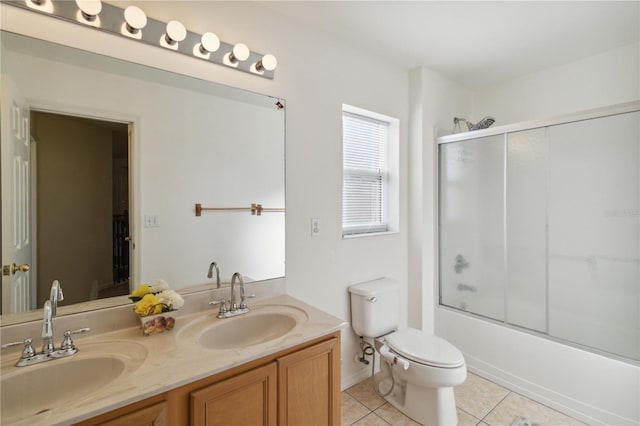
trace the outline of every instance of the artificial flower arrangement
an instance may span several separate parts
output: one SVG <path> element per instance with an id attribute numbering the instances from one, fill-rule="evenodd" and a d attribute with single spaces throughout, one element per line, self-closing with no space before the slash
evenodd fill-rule
<path id="1" fill-rule="evenodd" d="M 184 300 L 175 290 L 170 290 L 168 284 L 163 280 L 157 280 L 153 285 L 141 284 L 129 297 L 132 301 L 136 302 L 134 306 L 134 312 L 140 317 L 142 329 L 145 336 L 156 334 L 171 330 L 175 325 L 175 312 L 184 305 Z"/>

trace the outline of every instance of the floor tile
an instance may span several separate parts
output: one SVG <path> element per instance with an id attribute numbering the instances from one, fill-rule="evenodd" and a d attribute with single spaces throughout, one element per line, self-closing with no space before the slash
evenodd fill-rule
<path id="1" fill-rule="evenodd" d="M 584 424 L 574 419 L 548 407 L 538 403 L 518 394 L 511 393 L 483 420 L 491 426 L 511 425 L 518 417 L 523 416 L 530 420 L 532 424 L 536 424 L 542 426 L 562 425 L 563 426 L 576 426 Z"/>
<path id="2" fill-rule="evenodd" d="M 456 401 L 456 405 L 467 413 L 479 419 L 483 419 L 491 410 L 507 396 L 509 390 L 480 377 L 472 373 L 468 373 L 465 383 L 454 388 Z"/>
<path id="3" fill-rule="evenodd" d="M 372 413 L 361 419 L 355 423 L 353 423 L 353 426 L 387 426 L 391 425 L 374 413 Z"/>
<path id="4" fill-rule="evenodd" d="M 376 394 L 369 378 L 347 389 L 346 392 L 348 393 L 358 401 L 364 405 L 371 410 L 375 410 L 387 402 L 382 398 Z"/>
<path id="5" fill-rule="evenodd" d="M 458 426 L 475 426 L 479 424 L 481 420 L 469 414 L 458 408 L 457 410 L 458 420 Z"/>
<path id="6" fill-rule="evenodd" d="M 420 426 L 420 424 L 414 421 L 395 408 L 394 406 L 389 403 L 386 403 L 376 410 L 375 409 L 375 413 L 389 423 L 394 426 Z"/>
<path id="7" fill-rule="evenodd" d="M 350 425 L 360 419 L 364 417 L 370 413 L 370 410 L 359 402 L 354 398 L 346 392 L 342 392 L 341 397 L 341 423 L 345 426 Z"/>

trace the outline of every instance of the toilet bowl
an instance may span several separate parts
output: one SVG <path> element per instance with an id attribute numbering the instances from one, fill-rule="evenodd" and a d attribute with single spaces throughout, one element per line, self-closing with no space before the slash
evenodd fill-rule
<path id="1" fill-rule="evenodd" d="M 409 368 L 405 369 L 386 362 L 380 363 L 383 376 L 389 378 L 393 373 L 395 383 L 394 390 L 385 398 L 396 408 L 422 425 L 457 425 L 457 414 L 453 387 L 461 384 L 465 381 L 467 374 L 465 362 L 462 353 L 452 345 L 440 337 L 411 328 L 406 328 L 375 340 L 375 346 L 378 353 L 383 345 L 387 345 L 392 353 L 409 362 Z"/>
<path id="2" fill-rule="evenodd" d="M 352 327 L 358 335 L 373 340 L 375 349 L 381 356 L 380 368 L 384 379 L 379 383 L 381 393 L 389 390 L 393 379 L 393 390 L 384 398 L 396 408 L 419 423 L 430 426 L 457 425 L 457 415 L 453 387 L 462 384 L 466 378 L 466 365 L 462 353 L 453 345 L 440 337 L 412 328 L 398 329 L 399 321 L 399 301 L 400 287 L 398 282 L 388 279 L 381 279 L 359 284 L 350 287 L 352 314 Z"/>

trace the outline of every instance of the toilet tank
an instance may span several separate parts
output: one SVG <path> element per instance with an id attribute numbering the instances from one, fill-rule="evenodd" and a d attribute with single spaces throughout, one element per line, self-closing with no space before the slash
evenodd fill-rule
<path id="1" fill-rule="evenodd" d="M 378 337 L 397 329 L 400 324 L 400 286 L 398 282 L 387 278 L 383 278 L 377 280 L 365 282 L 353 285 L 349 287 L 351 303 L 351 325 L 356 334 L 360 336 L 371 337 Z"/>

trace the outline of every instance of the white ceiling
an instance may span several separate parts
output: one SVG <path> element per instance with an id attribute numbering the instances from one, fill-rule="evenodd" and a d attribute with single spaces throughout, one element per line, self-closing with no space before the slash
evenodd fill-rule
<path id="1" fill-rule="evenodd" d="M 636 42 L 640 41 L 640 1 L 333 1 L 264 1 L 260 3 L 278 13 L 293 19 L 307 27 L 322 31 L 355 48 L 374 54 L 408 69 L 423 65 L 467 86 L 491 85 L 501 81 L 562 64 Z"/>

